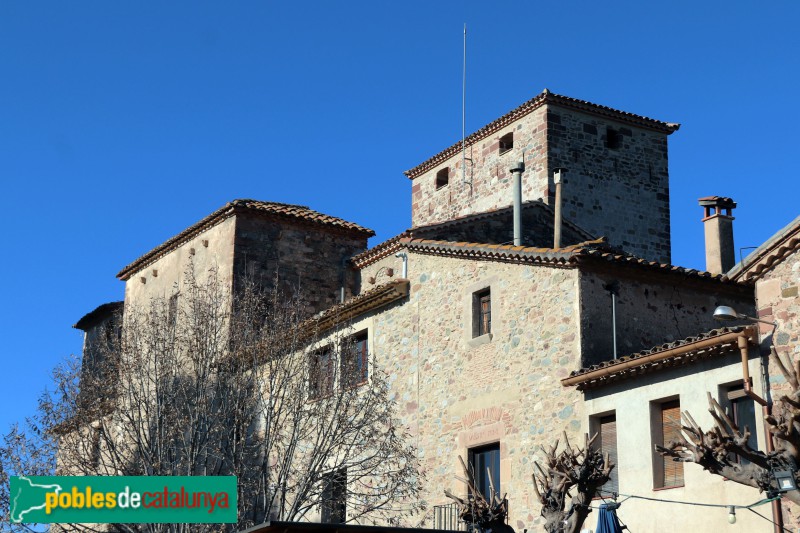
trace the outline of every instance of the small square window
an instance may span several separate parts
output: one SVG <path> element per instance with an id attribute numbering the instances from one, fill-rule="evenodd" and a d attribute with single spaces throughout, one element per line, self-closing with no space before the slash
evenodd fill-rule
<path id="1" fill-rule="evenodd" d="M 355 387 L 367 382 L 369 375 L 368 358 L 369 360 L 368 345 L 368 333 L 365 331 L 351 337 L 344 348 L 342 356 L 342 367 L 341 371 L 343 387 Z"/>
<path id="2" fill-rule="evenodd" d="M 499 144 L 499 153 L 503 154 L 513 149 L 513 131 L 500 137 Z"/>
<path id="3" fill-rule="evenodd" d="M 438 171 L 436 175 L 435 185 L 437 190 L 442 188 L 448 185 L 449 181 L 449 168 L 445 168 Z"/>
<path id="4" fill-rule="evenodd" d="M 622 143 L 622 135 L 618 130 L 614 128 L 608 127 L 606 130 L 606 147 L 609 149 L 613 149 L 615 150 L 620 148 Z"/>
<path id="5" fill-rule="evenodd" d="M 490 289 L 486 288 L 473 294 L 473 338 L 482 336 L 491 333 L 491 296 Z"/>

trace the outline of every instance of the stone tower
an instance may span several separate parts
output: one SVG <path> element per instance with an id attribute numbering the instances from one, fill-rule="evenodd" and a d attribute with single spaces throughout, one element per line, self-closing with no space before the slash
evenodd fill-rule
<path id="1" fill-rule="evenodd" d="M 415 228 L 510 206 L 512 202 L 512 177 L 509 169 L 513 163 L 524 158 L 526 170 L 523 176 L 523 201 L 542 199 L 551 205 L 554 201 L 553 169 L 561 167 L 568 169 L 562 183 L 563 217 L 595 236 L 606 236 L 611 244 L 644 258 L 665 263 L 670 263 L 670 226 L 667 136 L 679 128 L 679 124 L 667 123 L 588 102 L 554 94 L 545 89 L 541 94 L 465 138 L 462 169 L 462 143 L 457 143 L 405 173 L 412 181 L 412 221 Z"/>

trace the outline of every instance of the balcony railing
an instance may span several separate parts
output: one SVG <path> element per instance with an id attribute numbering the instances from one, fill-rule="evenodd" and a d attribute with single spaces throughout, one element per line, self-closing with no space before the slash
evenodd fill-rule
<path id="1" fill-rule="evenodd" d="M 451 503 L 449 504 L 439 505 L 433 506 L 434 529 L 456 531 L 466 531 L 467 529 L 466 524 L 459 519 L 459 506 L 455 503 Z"/>

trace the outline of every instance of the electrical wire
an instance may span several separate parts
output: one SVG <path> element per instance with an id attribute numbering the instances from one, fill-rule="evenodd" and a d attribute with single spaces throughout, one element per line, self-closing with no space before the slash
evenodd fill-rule
<path id="1" fill-rule="evenodd" d="M 790 533 L 794 533 L 790 530 L 783 526 L 780 526 L 772 520 L 754 510 L 750 508 L 746 509 L 753 513 L 776 526 L 781 528 L 781 530 Z"/>

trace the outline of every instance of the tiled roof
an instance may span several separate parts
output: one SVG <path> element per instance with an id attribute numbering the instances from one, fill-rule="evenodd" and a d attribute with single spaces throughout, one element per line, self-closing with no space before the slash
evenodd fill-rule
<path id="1" fill-rule="evenodd" d="M 698 360 L 728 353 L 737 349 L 738 337 L 745 336 L 752 340 L 756 334 L 751 326 L 737 326 L 716 329 L 683 339 L 662 344 L 653 348 L 577 370 L 572 372 L 569 377 L 562 380 L 563 386 L 576 386 L 580 390 L 599 387 L 621 380 L 664 369 L 688 364 Z"/>
<path id="2" fill-rule="evenodd" d="M 570 263 L 583 246 L 602 245 L 604 240 L 591 241 L 558 249 L 517 246 L 502 244 L 488 244 L 464 242 L 456 242 L 422 239 L 403 239 L 405 244 L 409 251 L 426 254 L 456 257 L 465 257 L 483 260 L 491 260 L 504 262 L 566 264 Z"/>
<path id="3" fill-rule="evenodd" d="M 468 145 L 476 142 L 498 131 L 545 104 L 553 104 L 600 116 L 609 117 L 615 120 L 632 124 L 636 126 L 669 134 L 679 129 L 680 124 L 662 122 L 657 120 L 566 96 L 555 94 L 546 89 L 542 93 L 513 110 L 478 130 L 467 137 L 464 142 Z M 460 152 L 462 144 L 460 141 L 417 166 L 405 172 L 406 177 L 413 179 Z"/>
<path id="4" fill-rule="evenodd" d="M 82 317 L 71 327 L 85 331 L 92 326 L 101 320 L 122 310 L 124 305 L 124 301 L 116 301 L 114 302 L 104 303 Z"/>
<path id="5" fill-rule="evenodd" d="M 116 276 L 122 280 L 126 280 L 135 273 L 199 234 L 226 219 L 241 213 L 251 213 L 288 220 L 298 223 L 320 225 L 335 230 L 367 237 L 374 236 L 374 231 L 351 222 L 335 217 L 323 214 L 304 206 L 271 202 L 265 202 L 248 199 L 237 199 L 226 204 L 201 220 L 147 253 L 122 269 Z"/>
<path id="6" fill-rule="evenodd" d="M 481 260 L 490 260 L 508 262 L 549 264 L 553 265 L 576 266 L 580 264 L 605 264 L 630 267 L 653 273 L 677 274 L 692 279 L 709 280 L 737 287 L 737 283 L 721 275 L 647 260 L 620 251 L 608 245 L 603 237 L 598 239 L 556 249 L 550 248 L 541 248 L 507 245 L 413 239 L 400 239 L 410 251 L 434 255 L 457 257 L 466 257 Z"/>
<path id="7" fill-rule="evenodd" d="M 511 215 L 513 210 L 513 206 L 507 206 L 460 217 L 443 222 L 421 226 L 417 226 L 391 238 L 353 257 L 350 263 L 356 268 L 361 269 L 390 255 L 403 247 L 402 239 L 411 239 L 415 238 L 420 240 L 428 238 L 434 241 L 441 240 L 436 238 L 436 234 L 448 229 L 472 224 Z M 524 213 L 537 209 L 544 210 L 551 219 L 554 215 L 552 208 L 540 200 L 526 202 L 522 206 Z M 585 241 L 591 241 L 595 237 L 569 220 L 563 219 L 564 226 Z M 547 232 L 552 241 L 552 227 L 545 227 L 541 228 Z M 488 246 L 495 243 L 484 243 Z"/>
<path id="8" fill-rule="evenodd" d="M 513 206 L 507 206 L 489 210 L 479 213 L 459 217 L 438 223 L 414 227 L 410 231 L 419 236 L 445 228 L 473 223 L 479 221 L 497 217 L 513 212 Z M 540 209 L 545 211 L 554 218 L 555 214 L 553 208 L 541 200 L 532 200 L 522 204 L 523 211 L 530 209 Z M 580 235 L 586 240 L 591 240 L 596 237 L 567 219 L 562 219 L 562 223 Z M 546 228 L 550 230 L 553 228 Z"/>
<path id="9" fill-rule="evenodd" d="M 411 233 L 409 229 L 402 233 L 391 238 L 363 252 L 352 257 L 350 261 L 355 268 L 361 269 L 386 257 L 399 250 L 402 246 L 401 239 L 410 237 Z"/>
<path id="10" fill-rule="evenodd" d="M 734 266 L 726 275 L 731 279 L 743 282 L 754 282 L 760 278 L 793 252 L 800 250 L 800 215 L 746 257 L 744 261 Z"/>
<path id="11" fill-rule="evenodd" d="M 323 332 L 366 312 L 407 296 L 409 291 L 409 279 L 397 279 L 378 286 L 362 293 L 342 303 L 327 309 L 316 315 L 307 321 L 298 329 L 310 335 Z"/>

